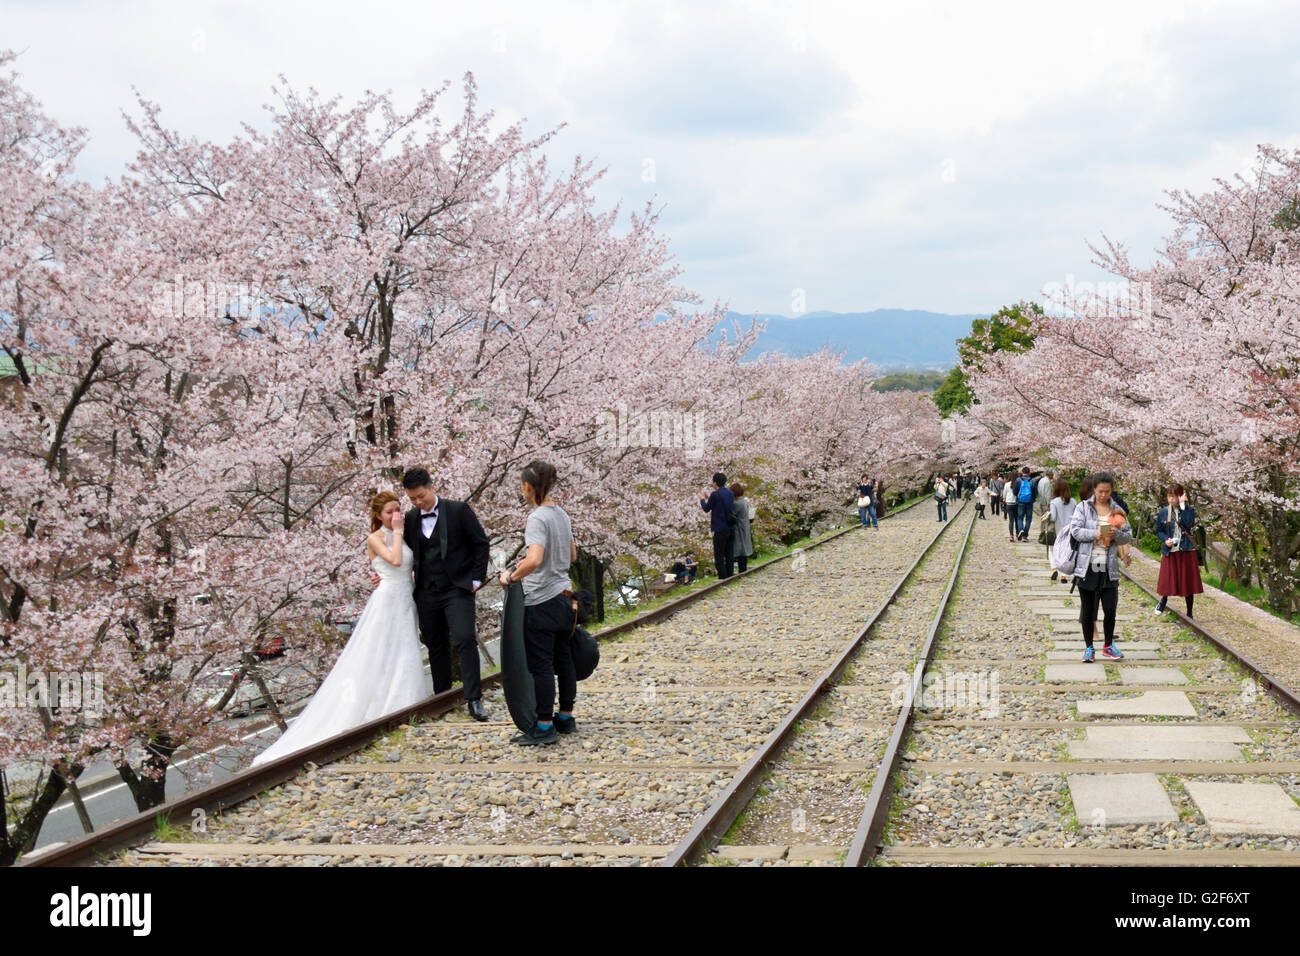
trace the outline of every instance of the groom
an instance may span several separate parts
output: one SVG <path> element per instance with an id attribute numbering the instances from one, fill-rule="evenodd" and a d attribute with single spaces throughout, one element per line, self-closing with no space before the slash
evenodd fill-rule
<path id="1" fill-rule="evenodd" d="M 422 642 L 427 646 L 435 694 L 449 689 L 452 685 L 449 640 L 457 646 L 465 698 L 470 715 L 481 722 L 489 719 L 481 700 L 479 654 L 475 634 L 475 593 L 486 579 L 489 556 L 489 541 L 473 510 L 466 503 L 437 497 L 428 470 L 414 467 L 406 471 L 401 482 L 414 506 L 405 515 L 404 539 L 414 554 L 415 580 L 414 593 Z"/>

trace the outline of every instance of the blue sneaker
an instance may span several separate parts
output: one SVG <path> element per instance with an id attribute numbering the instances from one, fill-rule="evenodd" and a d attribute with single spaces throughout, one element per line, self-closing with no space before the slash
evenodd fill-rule
<path id="1" fill-rule="evenodd" d="M 1102 653 L 1103 658 L 1110 660 L 1123 660 L 1123 654 L 1111 644 L 1103 646 Z"/>
<path id="2" fill-rule="evenodd" d="M 1093 647 L 1086 647 L 1083 654 L 1082 662 L 1086 663 L 1090 663 L 1094 662 L 1095 656 L 1095 652 Z"/>

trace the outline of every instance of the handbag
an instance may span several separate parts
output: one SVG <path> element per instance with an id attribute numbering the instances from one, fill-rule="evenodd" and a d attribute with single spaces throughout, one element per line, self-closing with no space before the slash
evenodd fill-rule
<path id="1" fill-rule="evenodd" d="M 584 680 L 592 674 L 598 665 L 600 655 L 598 642 L 584 627 L 575 627 L 571 640 L 571 654 L 574 664 L 577 681 Z"/>
<path id="2" fill-rule="evenodd" d="M 857 502 L 857 506 L 860 508 L 870 507 L 871 503 L 871 499 L 869 495 L 863 495 L 858 497 Z"/>
<path id="3" fill-rule="evenodd" d="M 1193 524 L 1192 529 L 1183 529 L 1180 524 L 1179 529 L 1181 535 L 1191 541 L 1196 555 L 1196 563 L 1203 568 L 1207 568 L 1205 549 L 1202 543 L 1206 537 L 1204 528 L 1198 519 Z M 1170 520 L 1172 524 L 1178 524 L 1178 518 L 1175 509 L 1166 509 L 1171 511 Z"/>
<path id="4" fill-rule="evenodd" d="M 580 619 L 585 620 L 588 616 L 585 598 L 591 595 L 586 591 L 573 592 L 566 589 L 563 593 L 569 600 L 574 613 L 574 624 L 570 634 L 571 654 L 577 680 L 584 680 L 593 673 L 599 662 L 599 644 L 590 633 L 578 625 Z"/>
<path id="5" fill-rule="evenodd" d="M 1055 521 L 1050 516 L 1045 516 L 1042 522 L 1038 538 L 1039 543 L 1048 546 L 1052 546 L 1056 539 L 1057 530 Z"/>

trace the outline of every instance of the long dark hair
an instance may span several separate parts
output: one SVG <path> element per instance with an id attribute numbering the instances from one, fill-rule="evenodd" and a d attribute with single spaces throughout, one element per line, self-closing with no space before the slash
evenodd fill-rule
<path id="1" fill-rule="evenodd" d="M 1071 499 L 1071 492 L 1069 483 L 1062 479 L 1058 478 L 1055 483 L 1053 491 L 1055 496 L 1061 499 L 1063 503 L 1069 503 Z"/>
<path id="2" fill-rule="evenodd" d="M 521 471 L 521 479 L 532 487 L 534 496 L 534 504 L 541 505 L 557 481 L 557 474 L 554 466 L 543 460 L 534 460 Z"/>

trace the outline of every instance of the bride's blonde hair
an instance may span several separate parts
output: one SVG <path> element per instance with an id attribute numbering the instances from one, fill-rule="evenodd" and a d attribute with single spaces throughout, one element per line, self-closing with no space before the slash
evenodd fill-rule
<path id="1" fill-rule="evenodd" d="M 369 501 L 369 512 L 372 532 L 378 530 L 383 526 L 381 518 L 382 513 L 387 503 L 399 500 L 398 496 L 390 491 L 381 491 L 374 495 Z"/>

